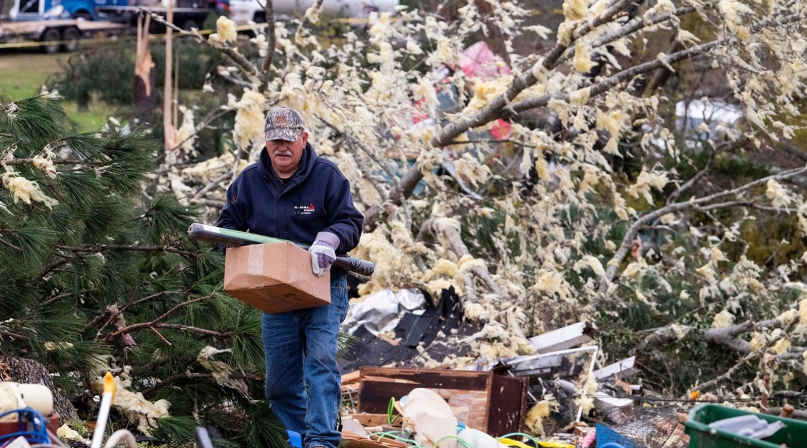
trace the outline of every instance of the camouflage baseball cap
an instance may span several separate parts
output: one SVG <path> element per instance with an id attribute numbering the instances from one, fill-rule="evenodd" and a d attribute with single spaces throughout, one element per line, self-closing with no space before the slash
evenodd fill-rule
<path id="1" fill-rule="evenodd" d="M 304 121 L 300 113 L 293 109 L 285 107 L 272 109 L 266 117 L 265 125 L 266 141 L 274 140 L 297 141 L 305 129 Z"/>

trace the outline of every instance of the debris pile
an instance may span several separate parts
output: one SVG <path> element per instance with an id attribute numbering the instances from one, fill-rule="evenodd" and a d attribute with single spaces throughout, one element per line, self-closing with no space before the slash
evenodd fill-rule
<path id="1" fill-rule="evenodd" d="M 638 446 L 653 446 L 651 440 L 664 440 L 659 448 L 686 448 L 689 440 L 673 409 L 661 412 L 637 405 L 647 393 L 641 383 L 630 383 L 637 371 L 635 356 L 598 369 L 594 367 L 600 349 L 594 338 L 595 326 L 583 321 L 528 339 L 533 354 L 503 357 L 486 356 L 469 340 L 484 332 L 485 323 L 464 321 L 458 297 L 449 288 L 437 303 L 417 290 L 378 293 L 353 306 L 345 326 L 357 341 L 340 363 L 344 373 L 342 387 L 345 410 L 342 418 L 349 447 L 358 440 L 394 447 L 427 441 L 403 423 L 405 407 L 400 405 L 415 391 L 427 390 L 441 398 L 459 425 L 451 436 L 457 438 L 464 428 L 474 429 L 474 440 L 485 446 L 486 437 L 499 437 L 517 434 L 512 445 L 523 443 L 561 447 L 596 446 L 598 423 L 604 428 L 600 433 L 633 434 L 633 440 L 644 437 Z M 501 444 L 500 440 L 491 446 L 495 448 Z"/>

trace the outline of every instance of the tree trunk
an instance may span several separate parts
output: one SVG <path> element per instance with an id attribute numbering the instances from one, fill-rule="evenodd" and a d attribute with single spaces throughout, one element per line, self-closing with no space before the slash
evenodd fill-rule
<path id="1" fill-rule="evenodd" d="M 28 384 L 40 384 L 49 388 L 53 394 L 54 406 L 54 412 L 58 413 L 61 421 L 66 421 L 78 418 L 76 410 L 70 401 L 66 398 L 55 388 L 49 372 L 43 365 L 34 360 L 22 358 L 5 356 L 0 356 L 0 375 L 2 375 L 2 380 Z"/>
<path id="2" fill-rule="evenodd" d="M 153 113 L 156 103 L 154 95 L 156 84 L 156 74 L 154 70 L 154 65 L 148 46 L 150 19 L 150 15 L 143 16 L 141 15 L 138 19 L 136 50 L 135 75 L 134 88 L 134 104 L 137 116 L 139 118 L 145 122 L 151 122 L 153 117 Z"/>

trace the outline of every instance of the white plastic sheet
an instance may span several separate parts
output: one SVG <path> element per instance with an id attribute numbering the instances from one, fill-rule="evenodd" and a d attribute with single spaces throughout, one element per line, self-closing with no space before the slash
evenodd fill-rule
<path id="1" fill-rule="evenodd" d="M 386 289 L 366 297 L 362 302 L 351 305 L 349 316 L 344 325 L 348 328 L 348 332 L 352 334 L 362 326 L 376 336 L 393 329 L 397 326 L 400 320 L 400 312 L 404 309 L 411 311 L 422 307 L 425 303 L 425 297 L 419 289 L 406 289 L 396 292 Z"/>

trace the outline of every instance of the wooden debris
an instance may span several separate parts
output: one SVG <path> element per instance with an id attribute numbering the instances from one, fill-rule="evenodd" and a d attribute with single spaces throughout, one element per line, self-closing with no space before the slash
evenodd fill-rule
<path id="1" fill-rule="evenodd" d="M 389 438 L 371 439 L 346 431 L 342 433 L 342 440 L 345 448 L 408 448 L 410 445 Z"/>
<path id="2" fill-rule="evenodd" d="M 615 398 L 601 392 L 595 393 L 594 404 L 595 408 L 606 413 L 609 418 L 616 423 L 622 423 L 633 417 L 633 400 L 626 398 Z"/>
<path id="3" fill-rule="evenodd" d="M 359 413 L 355 414 L 342 414 L 342 420 L 351 419 L 355 420 L 365 427 L 373 427 L 380 426 L 389 425 L 388 420 L 387 414 L 380 414 Z M 400 426 L 400 418 L 396 425 Z M 396 426 L 394 421 L 392 426 Z"/>
<path id="4" fill-rule="evenodd" d="M 494 436 L 521 431 L 526 414 L 527 392 L 529 385 L 528 378 L 509 377 L 495 374 L 491 371 L 481 372 L 471 371 L 381 368 L 369 367 L 361 367 L 361 385 L 357 407 L 359 411 L 374 414 L 384 414 L 385 421 L 366 426 L 386 425 L 386 412 L 391 398 L 399 399 L 413 389 L 421 387 L 434 390 L 447 401 L 455 416 L 469 427 L 479 430 Z"/>

